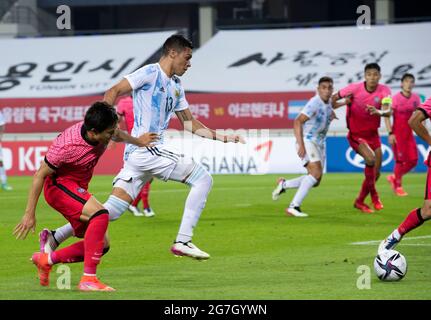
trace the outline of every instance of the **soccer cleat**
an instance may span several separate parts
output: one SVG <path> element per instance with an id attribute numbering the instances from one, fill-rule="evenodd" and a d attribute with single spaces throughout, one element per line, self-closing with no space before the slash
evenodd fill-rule
<path id="1" fill-rule="evenodd" d="M 155 212 L 150 208 L 144 208 L 144 213 L 145 217 L 153 217 L 155 214 Z"/>
<path id="2" fill-rule="evenodd" d="M 398 196 L 403 197 L 408 195 L 408 193 L 404 191 L 402 187 L 398 187 L 397 189 L 396 187 L 395 194 Z"/>
<path id="3" fill-rule="evenodd" d="M 81 277 L 81 279 L 78 288 L 81 291 L 87 292 L 90 291 L 101 291 L 110 292 L 115 291 L 115 289 L 100 282 L 96 276 L 85 276 L 85 275 Z"/>
<path id="4" fill-rule="evenodd" d="M 35 264 L 38 269 L 38 274 L 41 286 L 49 286 L 49 277 L 52 267 L 48 262 L 48 255 L 47 253 L 35 252 L 32 256 L 31 261 Z"/>
<path id="5" fill-rule="evenodd" d="M 394 249 L 401 239 L 400 240 L 396 239 L 391 233 L 391 235 L 380 243 L 378 249 L 378 253 L 380 253 L 384 251 L 385 250 L 390 250 Z"/>
<path id="6" fill-rule="evenodd" d="M 134 215 L 135 216 L 144 216 L 144 213 L 143 213 L 136 207 L 132 205 L 129 205 L 129 209 L 128 207 L 129 211 L 131 211 Z"/>
<path id="7" fill-rule="evenodd" d="M 381 199 L 376 198 L 378 199 L 376 199 L 372 201 L 373 203 L 374 209 L 378 211 L 382 210 L 384 207 L 381 201 L 379 200 Z"/>
<path id="8" fill-rule="evenodd" d="M 58 243 L 55 239 L 54 236 L 55 231 L 51 231 L 45 228 L 39 234 L 40 253 L 51 253 L 56 250 L 59 244 Z"/>
<path id="9" fill-rule="evenodd" d="M 5 191 L 12 191 L 13 189 L 11 186 L 6 183 L 2 183 L 1 188 Z"/>
<path id="10" fill-rule="evenodd" d="M 279 196 L 286 191 L 285 190 L 283 186 L 283 185 L 286 180 L 283 178 L 279 178 L 277 182 L 277 186 L 276 187 L 273 191 L 272 194 L 272 198 L 274 201 L 278 200 Z"/>
<path id="11" fill-rule="evenodd" d="M 395 176 L 392 173 L 390 176 L 389 174 L 386 178 L 389 183 L 390 184 L 393 191 L 396 192 Z"/>
<path id="12" fill-rule="evenodd" d="M 179 256 L 186 256 L 199 260 L 205 260 L 210 258 L 209 254 L 201 250 L 197 247 L 190 241 L 189 241 L 185 243 L 183 242 L 175 242 L 173 246 L 171 247 L 171 251 L 174 255 Z"/>
<path id="13" fill-rule="evenodd" d="M 308 214 L 305 213 L 301 211 L 300 207 L 296 206 L 298 207 L 289 207 L 285 209 L 285 211 L 288 216 L 301 217 L 308 217 Z"/>
<path id="14" fill-rule="evenodd" d="M 373 213 L 374 211 L 368 205 L 363 202 L 359 202 L 357 199 L 354 204 L 354 207 L 360 210 L 365 213 Z"/>

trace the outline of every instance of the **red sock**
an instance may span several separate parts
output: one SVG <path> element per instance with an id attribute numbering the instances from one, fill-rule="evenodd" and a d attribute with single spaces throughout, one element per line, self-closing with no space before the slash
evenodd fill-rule
<path id="1" fill-rule="evenodd" d="M 398 232 L 399 232 L 401 236 L 418 227 L 423 224 L 424 220 L 421 215 L 421 210 L 420 208 L 416 208 L 410 212 L 406 219 L 402 222 L 398 228 Z"/>
<path id="2" fill-rule="evenodd" d="M 52 253 L 51 254 L 51 260 L 53 264 L 60 263 L 71 263 L 80 262 L 84 260 L 84 241 L 82 240 L 62 249 L 57 250 Z"/>
<path id="3" fill-rule="evenodd" d="M 365 181 L 366 183 L 372 199 L 372 201 L 375 201 L 378 197 L 378 195 L 375 187 L 376 175 L 375 167 L 366 165 L 364 171 L 365 177 Z"/>
<path id="4" fill-rule="evenodd" d="M 137 207 L 139 202 L 140 202 L 141 198 L 141 197 L 140 193 L 133 201 L 131 204 L 133 206 Z"/>
<path id="5" fill-rule="evenodd" d="M 411 161 L 400 162 L 396 162 L 394 170 L 395 182 L 396 187 L 401 187 L 402 183 L 402 177 L 415 167 L 417 163 L 417 160 L 409 160 Z"/>
<path id="6" fill-rule="evenodd" d="M 361 189 L 359 195 L 357 199 L 357 201 L 363 203 L 369 192 L 368 187 L 367 181 L 365 179 L 362 184 Z"/>
<path id="7" fill-rule="evenodd" d="M 149 182 L 147 182 L 142 189 L 141 193 L 141 197 L 143 202 L 143 205 L 144 209 L 149 208 L 150 208 L 149 201 L 149 194 L 151 183 Z"/>
<path id="8" fill-rule="evenodd" d="M 89 221 L 87 229 L 84 238 L 85 249 L 84 262 L 84 273 L 89 274 L 96 274 L 97 266 L 99 264 L 102 254 L 103 256 L 104 240 L 105 234 L 107 230 L 109 222 L 109 216 L 107 210 L 101 210 L 93 216 Z"/>

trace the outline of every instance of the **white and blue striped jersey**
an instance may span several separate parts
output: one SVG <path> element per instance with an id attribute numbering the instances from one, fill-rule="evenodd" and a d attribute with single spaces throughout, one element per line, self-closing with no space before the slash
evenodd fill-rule
<path id="1" fill-rule="evenodd" d="M 175 112 L 187 109 L 189 105 L 185 97 L 184 90 L 178 77 L 174 75 L 171 79 L 168 77 L 161 68 L 159 64 L 155 63 L 144 66 L 130 74 L 125 76 L 133 90 L 134 125 L 131 134 L 132 136 L 137 137 L 147 132 L 154 132 L 159 134 L 160 138 L 154 145 L 163 145 L 164 141 L 163 132 L 168 128 L 171 117 Z M 129 144 L 125 148 L 125 159 L 127 159 L 129 154 L 139 147 Z"/>
<path id="2" fill-rule="evenodd" d="M 317 143 L 319 145 L 324 145 L 326 139 L 326 135 L 330 125 L 331 119 L 331 115 L 333 111 L 332 107 L 331 102 L 326 103 L 321 99 L 319 95 L 316 95 L 307 102 L 301 113 L 305 115 L 310 119 L 303 124 L 303 135 L 304 139 Z"/>
<path id="3" fill-rule="evenodd" d="M 5 124 L 5 119 L 1 110 L 0 111 L 0 126 L 6 125 Z"/>

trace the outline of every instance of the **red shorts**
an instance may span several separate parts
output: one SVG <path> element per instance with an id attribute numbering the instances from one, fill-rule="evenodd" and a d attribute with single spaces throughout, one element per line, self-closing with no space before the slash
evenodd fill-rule
<path id="1" fill-rule="evenodd" d="M 405 139 L 401 139 L 401 141 L 397 143 L 392 146 L 394 157 L 397 162 L 416 161 L 418 160 L 418 154 L 416 142 L 413 136 L 412 138 L 407 140 Z"/>
<path id="2" fill-rule="evenodd" d="M 44 195 L 47 203 L 59 212 L 71 223 L 75 236 L 81 238 L 84 236 L 88 223 L 80 221 L 80 216 L 82 213 L 83 208 L 86 203 L 92 196 L 88 191 L 80 187 L 76 182 L 69 180 L 56 181 L 56 178 L 51 176 L 45 179 L 44 188 Z"/>
<path id="3" fill-rule="evenodd" d="M 358 152 L 358 148 L 360 144 L 362 144 L 366 143 L 373 151 L 381 147 L 381 141 L 377 131 L 360 133 L 353 133 L 349 131 L 347 138 L 349 142 L 350 145 L 354 151 Z"/>
<path id="4" fill-rule="evenodd" d="M 426 200 L 430 200 L 431 198 L 431 167 L 429 166 L 428 165 L 427 176 L 425 190 L 425 194 L 424 199 Z"/>

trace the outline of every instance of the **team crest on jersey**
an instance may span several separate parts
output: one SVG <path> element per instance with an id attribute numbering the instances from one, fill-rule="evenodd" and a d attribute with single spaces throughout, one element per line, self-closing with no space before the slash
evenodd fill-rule
<path id="1" fill-rule="evenodd" d="M 418 104 L 417 101 L 414 101 L 413 104 L 414 108 L 417 108 Z"/>
<path id="2" fill-rule="evenodd" d="M 178 98 L 179 98 L 180 94 L 178 90 L 175 90 L 175 97 Z"/>
<path id="3" fill-rule="evenodd" d="M 374 96 L 374 101 L 375 103 L 379 103 L 381 99 L 380 98 L 376 96 L 375 98 Z"/>
<path id="4" fill-rule="evenodd" d="M 83 194 L 87 191 L 86 190 L 80 187 L 78 189 L 77 187 L 77 192 Z"/>

